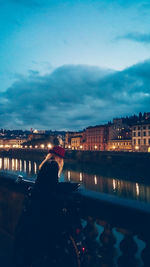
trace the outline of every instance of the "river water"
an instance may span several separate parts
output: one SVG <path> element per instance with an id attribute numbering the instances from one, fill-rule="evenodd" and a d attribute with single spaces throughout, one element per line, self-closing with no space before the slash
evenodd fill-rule
<path id="1" fill-rule="evenodd" d="M 123 198 L 132 199 L 148 203 L 150 203 L 150 185 L 146 185 L 141 181 L 140 183 L 139 179 L 131 182 L 129 177 L 122 178 L 122 175 L 119 176 L 118 173 L 115 177 L 114 172 L 108 171 L 110 172 L 105 172 L 102 170 L 94 170 L 94 168 L 87 167 L 81 168 L 81 166 L 72 166 L 66 165 L 60 179 L 62 181 L 79 182 L 83 188 L 83 189 L 87 189 L 93 191 L 114 195 L 118 197 Z M 14 173 L 23 175 L 25 178 L 32 179 L 30 178 L 36 179 L 40 162 L 38 161 L 34 161 L 18 159 L 13 158 L 1 157 L 0 160 L 0 171 L 4 171 L 8 173 Z"/>

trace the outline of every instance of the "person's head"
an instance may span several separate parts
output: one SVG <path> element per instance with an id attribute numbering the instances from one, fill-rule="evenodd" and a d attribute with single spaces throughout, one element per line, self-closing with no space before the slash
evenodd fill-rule
<path id="1" fill-rule="evenodd" d="M 58 164 L 59 168 L 58 175 L 59 177 L 61 173 L 63 168 L 65 155 L 65 149 L 59 146 L 54 146 L 50 151 L 49 149 L 50 159 L 51 159 L 55 160 Z"/>

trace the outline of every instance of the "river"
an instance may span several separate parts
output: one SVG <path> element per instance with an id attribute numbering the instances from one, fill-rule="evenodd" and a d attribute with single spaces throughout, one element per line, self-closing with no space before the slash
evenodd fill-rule
<path id="1" fill-rule="evenodd" d="M 144 184 L 137 181 L 130 181 L 130 177 L 126 177 L 123 179 L 117 175 L 117 177 L 114 176 L 114 173 L 109 170 L 109 172 L 104 173 L 104 171 L 96 169 L 96 171 L 88 166 L 83 168 L 80 166 L 70 166 L 66 164 L 63 172 L 60 179 L 61 183 L 62 181 L 79 182 L 82 188 L 102 193 L 114 195 L 118 197 L 123 198 L 132 199 L 148 203 L 150 203 L 150 185 Z M 29 179 L 36 179 L 40 162 L 36 161 L 17 159 L 13 158 L 1 157 L 0 160 L 0 170 L 5 172 L 20 174 Z"/>

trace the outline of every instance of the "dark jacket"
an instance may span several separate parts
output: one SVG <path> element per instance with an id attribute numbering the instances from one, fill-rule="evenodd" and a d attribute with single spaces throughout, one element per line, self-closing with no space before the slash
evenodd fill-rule
<path id="1" fill-rule="evenodd" d="M 48 161 L 43 164 L 40 170 L 34 187 L 32 192 L 27 210 L 23 212 L 19 222 L 16 230 L 15 253 L 15 262 L 16 266 L 22 267 L 28 265 L 28 263 L 32 261 L 31 258 L 40 253 L 48 247 L 50 247 L 51 242 L 55 237 L 57 230 L 57 216 L 58 208 L 59 204 L 54 201 L 55 192 L 57 191 L 58 181 L 58 165 L 56 161 Z"/>

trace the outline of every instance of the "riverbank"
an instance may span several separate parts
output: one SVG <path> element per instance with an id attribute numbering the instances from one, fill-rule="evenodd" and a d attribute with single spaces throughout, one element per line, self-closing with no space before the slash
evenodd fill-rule
<path id="1" fill-rule="evenodd" d="M 67 150 L 66 153 L 66 158 L 65 160 L 67 163 L 90 164 L 97 166 L 102 166 L 102 165 L 123 167 L 127 168 L 136 169 L 144 168 L 144 172 L 145 171 L 147 170 L 150 163 L 150 153 L 136 152 L 125 152 L 103 151 L 87 151 L 71 150 Z M 11 149 L 7 151 L 5 150 L 1 150 L 0 152 L 0 156 L 7 157 L 22 159 L 27 160 L 37 160 L 42 161 L 45 157 L 47 153 L 47 150 L 33 149 Z"/>

